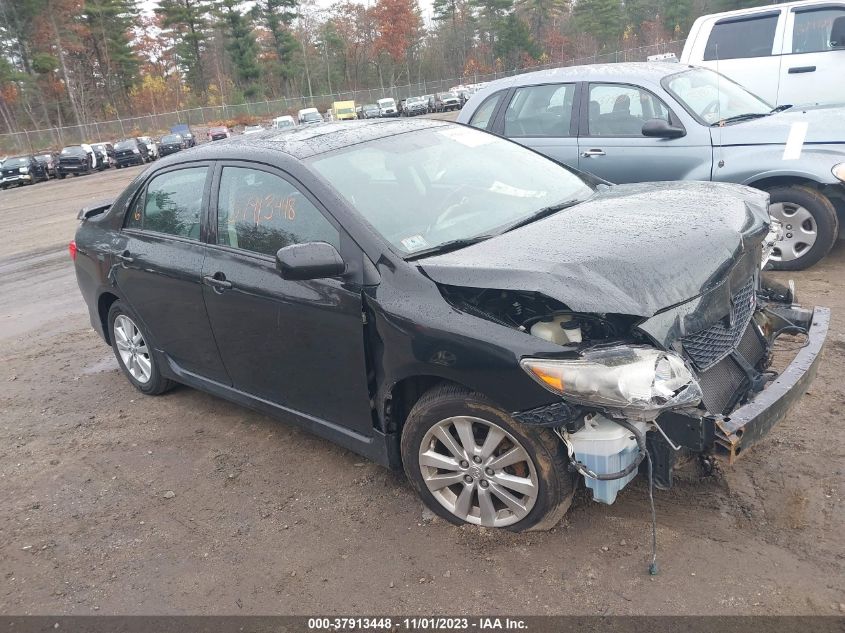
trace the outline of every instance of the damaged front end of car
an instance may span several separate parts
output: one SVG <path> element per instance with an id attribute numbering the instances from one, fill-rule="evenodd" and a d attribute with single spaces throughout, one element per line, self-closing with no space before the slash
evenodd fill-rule
<path id="1" fill-rule="evenodd" d="M 759 265 L 769 245 L 766 238 L 757 247 L 740 258 L 721 282 L 696 298 L 662 311 L 651 317 L 573 311 L 563 303 L 537 292 L 440 286 L 444 297 L 457 309 L 559 345 L 561 353 L 523 358 L 519 366 L 540 385 L 560 397 L 560 401 L 540 408 L 512 413 L 521 423 L 552 428 L 565 444 L 573 469 L 582 474 L 596 501 L 613 504 L 619 491 L 632 480 L 646 457 L 650 457 L 655 486 L 671 488 L 673 469 L 680 458 L 695 455 L 732 461 L 769 431 L 803 394 L 814 376 L 827 333 L 830 312 L 825 308 L 804 308 L 796 303 L 794 285 L 784 286 L 766 278 Z M 785 335 L 790 335 L 792 348 L 781 351 L 775 343 Z M 786 358 L 796 345 L 801 345 L 792 360 Z"/>

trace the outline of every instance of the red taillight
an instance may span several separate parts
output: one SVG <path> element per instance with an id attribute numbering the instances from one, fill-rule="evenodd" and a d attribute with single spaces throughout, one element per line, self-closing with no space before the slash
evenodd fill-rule
<path id="1" fill-rule="evenodd" d="M 74 261 L 76 260 L 78 250 L 75 241 L 71 241 L 68 245 L 68 248 L 71 259 Z"/>

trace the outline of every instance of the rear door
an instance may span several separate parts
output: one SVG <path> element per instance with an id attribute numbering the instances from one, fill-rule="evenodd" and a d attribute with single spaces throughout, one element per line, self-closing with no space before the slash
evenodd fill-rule
<path id="1" fill-rule="evenodd" d="M 778 104 L 835 103 L 845 103 L 845 24 L 845 4 L 821 4 L 795 7 L 787 13 L 786 30 L 782 60 L 780 86 L 778 98 Z"/>
<path id="2" fill-rule="evenodd" d="M 556 83 L 519 87 L 512 90 L 503 112 L 498 115 L 493 128 L 495 132 L 537 151 L 557 161 L 574 167 L 578 166 L 577 120 L 578 114 L 578 83 Z M 473 120 L 479 115 L 488 104 L 484 103 L 473 116 Z"/>
<path id="3" fill-rule="evenodd" d="M 731 16 L 719 19 L 713 24 L 701 54 L 701 61 L 695 63 L 717 71 L 729 77 L 774 106 L 778 98 L 778 87 L 782 60 L 781 55 L 786 18 L 784 10 L 775 9 L 740 15 Z"/>
<path id="4" fill-rule="evenodd" d="M 682 122 L 669 108 L 666 103 L 649 90 L 634 85 L 609 83 L 591 83 L 586 87 L 582 100 L 580 123 L 581 134 L 578 140 L 578 168 L 618 184 L 659 180 L 710 179 L 712 156 L 709 132 L 697 124 L 687 124 L 685 136 L 673 139 L 646 137 L 641 134 L 645 122 L 652 119 L 661 119 L 678 126 Z"/>
<path id="5" fill-rule="evenodd" d="M 301 185 L 282 172 L 256 163 L 226 162 L 219 167 L 215 188 L 216 216 L 209 239 L 209 254 L 203 267 L 205 301 L 220 353 L 237 389 L 308 417 L 314 417 L 371 436 L 372 423 L 365 359 L 361 288 L 350 277 L 299 281 L 283 280 L 275 268 L 275 252 L 286 245 L 320 240 L 334 245 L 352 269 L 360 271 L 362 252 Z"/>
<path id="6" fill-rule="evenodd" d="M 113 275 L 121 294 L 142 321 L 153 338 L 156 348 L 163 351 L 184 370 L 227 384 L 229 380 L 221 361 L 213 338 L 202 295 L 201 273 L 206 247 L 203 243 L 203 222 L 206 215 L 210 189 L 210 164 L 195 163 L 174 167 L 158 173 L 149 180 L 131 204 L 115 246 Z"/>

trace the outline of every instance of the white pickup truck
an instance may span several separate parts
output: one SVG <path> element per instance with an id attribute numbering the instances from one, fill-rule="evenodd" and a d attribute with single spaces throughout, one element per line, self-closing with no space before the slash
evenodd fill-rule
<path id="1" fill-rule="evenodd" d="M 845 66 L 845 0 L 805 0 L 702 16 L 693 23 L 680 59 L 682 63 L 708 67 L 729 77 L 773 105 L 784 105 L 845 103 L 845 82 L 842 77 Z"/>

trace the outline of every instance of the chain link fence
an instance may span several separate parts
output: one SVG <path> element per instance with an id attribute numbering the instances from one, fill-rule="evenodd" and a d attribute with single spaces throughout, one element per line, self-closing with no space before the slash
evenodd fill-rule
<path id="1" fill-rule="evenodd" d="M 67 126 L 0 134 L 0 152 L 7 154 L 34 153 L 81 143 L 109 142 L 131 136 L 158 136 L 169 131 L 172 126 L 181 123 L 204 128 L 215 121 L 228 121 L 244 117 L 266 119 L 286 114 L 294 114 L 299 109 L 313 106 L 325 110 L 335 101 L 353 100 L 358 104 L 373 103 L 379 98 L 392 97 L 398 100 L 409 97 L 446 91 L 455 86 L 465 83 L 481 83 L 519 74 L 567 66 L 602 63 L 639 62 L 652 55 L 672 53 L 679 57 L 685 40 L 679 40 L 626 50 L 499 72 L 422 82 L 382 89 L 373 87 L 368 89 L 232 105 L 209 106 L 107 121 L 94 122 L 76 126 Z"/>

